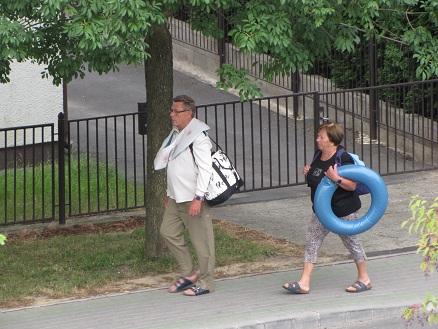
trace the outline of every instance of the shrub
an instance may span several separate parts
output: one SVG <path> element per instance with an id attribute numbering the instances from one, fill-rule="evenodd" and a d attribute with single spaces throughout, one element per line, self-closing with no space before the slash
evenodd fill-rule
<path id="1" fill-rule="evenodd" d="M 409 224 L 409 233 L 415 232 L 420 234 L 421 238 L 417 244 L 418 248 L 416 253 L 422 253 L 423 257 L 423 261 L 420 266 L 426 277 L 432 274 L 438 267 L 438 196 L 427 210 L 426 205 L 427 201 L 420 200 L 418 194 L 412 198 L 409 205 L 412 212 L 412 218 L 403 222 L 402 227 Z M 414 305 L 405 310 L 403 317 L 409 322 L 416 318 L 421 322 L 426 319 L 430 326 L 438 322 L 438 318 L 437 297 L 429 292 L 422 305 Z"/>

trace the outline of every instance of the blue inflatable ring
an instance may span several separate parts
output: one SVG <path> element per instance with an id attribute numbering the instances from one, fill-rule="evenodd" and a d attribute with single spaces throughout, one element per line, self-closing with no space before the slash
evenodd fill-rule
<path id="1" fill-rule="evenodd" d="M 317 188 L 314 199 L 314 211 L 324 227 L 335 233 L 343 235 L 353 235 L 361 233 L 369 229 L 378 222 L 385 212 L 388 204 L 388 194 L 386 186 L 380 175 L 368 167 L 356 165 L 345 165 L 338 168 L 338 172 L 341 177 L 345 177 L 352 180 L 361 182 L 369 188 L 372 200 L 370 207 L 367 213 L 359 219 L 352 221 L 346 221 L 339 218 L 334 214 L 331 208 L 331 200 L 334 193 L 338 186 L 331 180 L 326 177 L 323 178 Z"/>

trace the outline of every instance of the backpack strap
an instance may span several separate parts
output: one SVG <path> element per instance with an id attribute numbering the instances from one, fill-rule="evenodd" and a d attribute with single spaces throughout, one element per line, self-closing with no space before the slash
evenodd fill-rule
<path id="1" fill-rule="evenodd" d="M 312 165 L 320 155 L 321 155 L 322 151 L 318 149 L 315 153 L 311 163 Z"/>
<path id="2" fill-rule="evenodd" d="M 342 164 L 341 155 L 345 152 L 347 151 L 342 147 L 337 150 L 335 158 L 335 163 L 339 166 L 343 165 Z M 322 151 L 318 149 L 315 154 L 311 163 L 311 164 L 321 155 Z"/>
<path id="3" fill-rule="evenodd" d="M 342 147 L 337 150 L 335 158 L 335 162 L 338 166 L 338 167 L 342 166 L 342 161 L 341 157 L 344 152 L 346 152 L 346 150 Z"/>

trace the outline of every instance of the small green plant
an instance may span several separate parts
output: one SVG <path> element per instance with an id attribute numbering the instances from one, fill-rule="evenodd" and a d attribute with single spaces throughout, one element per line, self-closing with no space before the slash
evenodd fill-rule
<path id="1" fill-rule="evenodd" d="M 6 240 L 8 240 L 5 238 L 7 237 L 2 234 L 0 234 L 0 245 L 4 245 Z"/>
<path id="2" fill-rule="evenodd" d="M 412 197 L 409 205 L 412 212 L 412 218 L 403 222 L 402 227 L 409 224 L 409 233 L 419 233 L 421 237 L 417 244 L 418 247 L 417 252 L 423 254 L 423 261 L 420 266 L 426 277 L 432 274 L 438 267 L 438 196 L 427 210 L 426 206 L 427 201 L 419 199 L 419 194 Z M 426 319 L 430 326 L 438 322 L 438 316 L 437 297 L 429 292 L 422 305 L 414 305 L 405 310 L 403 316 L 408 322 L 416 318 L 421 322 Z"/>

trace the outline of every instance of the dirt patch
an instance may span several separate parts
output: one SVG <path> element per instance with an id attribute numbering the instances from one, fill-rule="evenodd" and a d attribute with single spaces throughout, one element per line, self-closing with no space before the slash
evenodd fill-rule
<path id="1" fill-rule="evenodd" d="M 215 268 L 215 279 L 276 271 L 301 267 L 304 247 L 290 242 L 284 239 L 278 239 L 265 233 L 240 226 L 230 222 L 219 220 L 214 220 L 214 225 L 237 237 L 247 239 L 260 244 L 274 247 L 277 251 L 275 256 L 269 257 L 261 261 L 244 263 L 237 263 Z M 48 226 L 39 230 L 26 229 L 16 233 L 8 235 L 8 240 L 23 243 L 39 239 L 48 239 L 59 236 L 95 234 L 100 233 L 130 231 L 143 227 L 145 218 L 140 216 L 129 216 L 126 220 L 114 222 L 78 224 L 67 227 Z M 53 298 L 53 293 L 48 293 L 51 297 L 32 298 L 19 305 L 8 305 L 7 308 L 37 305 L 42 305 L 77 299 L 138 290 L 167 287 L 179 273 L 168 273 L 161 275 L 154 275 L 120 281 L 87 291 L 83 290 L 77 291 L 68 296 L 57 296 Z M 319 263 L 325 263 L 344 260 L 345 256 L 320 254 Z"/>
<path id="2" fill-rule="evenodd" d="M 140 216 L 130 216 L 125 220 L 113 222 L 77 224 L 63 227 L 55 226 L 48 226 L 41 229 L 34 229 L 30 226 L 19 231 L 20 232 L 8 234 L 8 240 L 12 241 L 16 241 L 20 243 L 26 243 L 24 242 L 40 239 L 48 239 L 59 236 L 81 235 L 101 233 L 131 231 L 143 226 L 145 218 Z"/>

